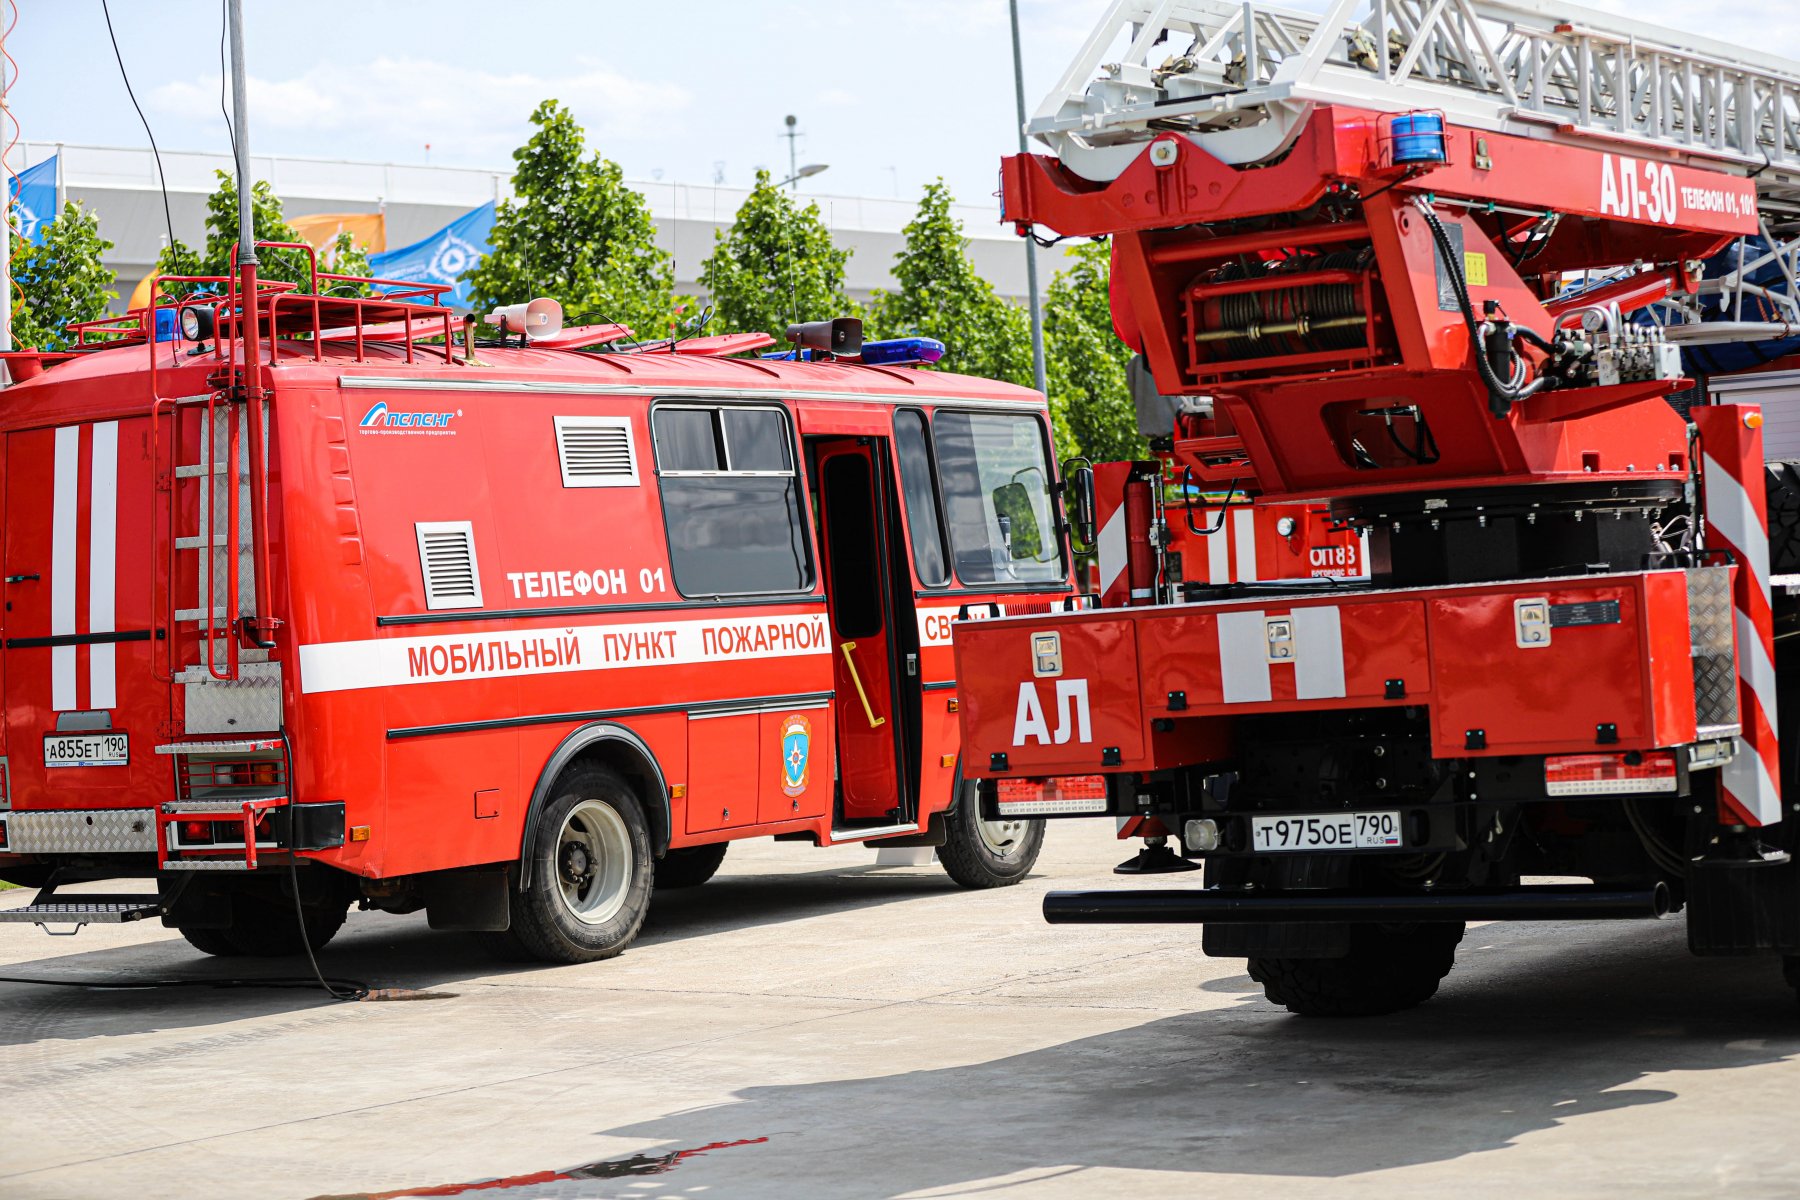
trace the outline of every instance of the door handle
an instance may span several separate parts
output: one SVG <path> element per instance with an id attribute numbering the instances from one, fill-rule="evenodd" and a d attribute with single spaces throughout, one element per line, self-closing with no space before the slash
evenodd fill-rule
<path id="1" fill-rule="evenodd" d="M 876 717 L 856 668 L 852 654 L 856 645 L 853 641 L 840 644 L 847 667 L 860 699 L 871 728 L 878 728 L 885 723 L 885 718 Z"/>
<path id="2" fill-rule="evenodd" d="M 31 581 L 39 581 L 41 578 L 40 574 L 34 573 L 22 574 L 9 575 L 5 577 L 5 582 L 9 584 L 13 584 Z"/>

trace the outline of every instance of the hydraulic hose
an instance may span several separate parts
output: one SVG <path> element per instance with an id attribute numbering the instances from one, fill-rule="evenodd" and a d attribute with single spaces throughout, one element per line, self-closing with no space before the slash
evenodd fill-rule
<path id="1" fill-rule="evenodd" d="M 1419 196 L 1415 203 L 1432 234 L 1439 255 L 1444 263 L 1460 311 L 1468 331 L 1478 371 L 1488 391 L 1490 412 L 1497 419 L 1504 419 L 1514 404 L 1533 394 L 1547 383 L 1542 375 L 1527 384 L 1501 380 L 1488 359 L 1467 289 L 1459 254 L 1455 251 L 1442 224 L 1427 199 Z M 1532 340 L 1542 343 L 1534 334 Z"/>

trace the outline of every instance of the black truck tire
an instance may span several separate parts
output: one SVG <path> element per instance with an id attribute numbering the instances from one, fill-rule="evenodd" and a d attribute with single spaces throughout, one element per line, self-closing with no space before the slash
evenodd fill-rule
<path id="1" fill-rule="evenodd" d="M 1250 978 L 1263 985 L 1266 998 L 1298 1015 L 1314 1017 L 1350 1017 L 1382 1015 L 1413 1007 L 1430 998 L 1454 965 L 1456 948 L 1465 933 L 1463 922 L 1396 925 L 1351 925 L 1349 954 L 1339 958 L 1252 958 L 1247 962 Z"/>
<path id="2" fill-rule="evenodd" d="M 656 863 L 654 871 L 654 885 L 657 890 L 698 887 L 710 880 L 718 870 L 726 854 L 729 843 L 720 842 L 708 845 L 668 850 L 663 859 Z"/>
<path id="3" fill-rule="evenodd" d="M 1024 878 L 1035 864 L 1043 844 L 1045 824 L 1042 819 L 1011 821 L 982 821 L 975 786 L 967 783 L 955 807 L 944 815 L 945 841 L 938 849 L 939 861 L 952 880 L 964 888 L 981 889 L 1009 886 Z"/>
<path id="4" fill-rule="evenodd" d="M 640 801 L 628 783 L 612 768 L 582 762 L 563 772 L 539 818 L 531 852 L 530 888 L 510 892 L 510 929 L 479 935 L 492 953 L 505 960 L 580 963 L 609 959 L 624 951 L 642 927 L 653 890 L 654 866 L 649 829 Z"/>
<path id="5" fill-rule="evenodd" d="M 217 957 L 236 957 L 242 954 L 230 937 L 230 930 L 221 928 L 199 928 L 181 925 L 178 930 L 191 946 L 205 954 Z"/>
<path id="6" fill-rule="evenodd" d="M 300 922 L 291 897 L 274 894 L 237 894 L 232 897 L 232 924 L 224 928 L 178 927 L 184 938 L 200 952 L 219 957 L 284 957 L 304 954 Z M 349 905 L 348 897 L 338 892 L 303 904 L 307 943 L 315 953 L 328 944 L 346 922 Z"/>

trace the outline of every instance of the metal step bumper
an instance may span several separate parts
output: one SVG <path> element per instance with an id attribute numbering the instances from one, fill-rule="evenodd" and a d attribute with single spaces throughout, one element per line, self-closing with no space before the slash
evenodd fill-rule
<path id="1" fill-rule="evenodd" d="M 1047 893 L 1042 904 L 1045 919 L 1050 924 L 1259 923 L 1325 922 L 1332 923 L 1432 921 L 1546 921 L 1660 918 L 1669 912 L 1673 902 L 1667 886 L 1659 882 L 1650 888 L 1628 889 L 1598 886 L 1529 885 L 1509 889 L 1425 892 L 1386 895 L 1328 890 L 1279 892 L 1251 892 L 1217 889 L 1187 890 L 1054 891 Z"/>
<path id="2" fill-rule="evenodd" d="M 73 897 L 56 897 L 53 888 L 45 888 L 33 903 L 16 908 L 0 910 L 0 923 L 34 923 L 53 933 L 58 932 L 50 926 L 73 926 L 67 933 L 74 933 L 85 924 L 118 924 L 161 916 L 163 904 L 159 895 L 88 895 Z"/>

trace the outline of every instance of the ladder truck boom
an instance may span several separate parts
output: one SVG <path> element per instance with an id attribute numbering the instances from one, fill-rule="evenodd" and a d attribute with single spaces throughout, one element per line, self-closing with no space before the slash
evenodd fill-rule
<path id="1" fill-rule="evenodd" d="M 1763 461 L 1760 408 L 1709 402 L 1698 352 L 1751 344 L 1769 359 L 1796 351 L 1795 246 L 1800 220 L 1800 64 L 1594 12 L 1525 2 L 1340 0 L 1322 14 L 1190 0 L 1118 0 L 1027 126 L 1051 150 L 1002 163 L 1003 215 L 1025 235 L 1111 237 L 1115 330 L 1141 356 L 1168 427 L 1151 440 L 1158 462 L 1072 472 L 1064 486 L 1084 538 L 1097 511 L 1133 515 L 1131 580 L 1092 608 L 958 623 L 964 745 L 985 767 L 983 810 L 994 816 L 1106 815 L 1148 843 L 1126 874 L 1205 869 L 1204 888 L 1050 895 L 1052 921 L 1201 921 L 1207 954 L 1245 957 L 1272 999 L 1302 1013 L 1389 1012 L 1427 999 L 1451 967 L 1464 920 L 1654 916 L 1683 909 L 1694 952 L 1780 954 L 1800 980 L 1800 870 L 1777 746 L 1782 689 L 1775 628 L 1800 616 L 1787 588 L 1800 556 L 1769 516 L 1800 511 L 1800 469 Z M 1367 577 L 1223 583 L 1183 565 L 1170 528 L 1208 529 L 1239 511 L 1305 503 L 1366 546 Z M 1529 876 L 1585 877 L 1585 886 L 1525 886 Z"/>

